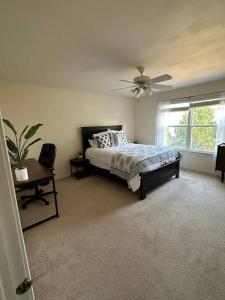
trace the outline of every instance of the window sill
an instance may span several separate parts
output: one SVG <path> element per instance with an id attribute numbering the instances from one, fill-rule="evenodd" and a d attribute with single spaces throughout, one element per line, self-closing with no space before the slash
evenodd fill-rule
<path id="1" fill-rule="evenodd" d="M 201 154 L 211 156 L 215 155 L 214 154 L 214 152 L 210 152 L 200 151 L 188 149 L 179 149 L 177 148 L 178 151 L 183 152 L 192 153 L 197 154 Z"/>

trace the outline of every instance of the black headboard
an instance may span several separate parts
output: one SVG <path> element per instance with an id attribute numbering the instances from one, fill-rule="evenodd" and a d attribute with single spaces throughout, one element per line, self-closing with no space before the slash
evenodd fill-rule
<path id="1" fill-rule="evenodd" d="M 82 132 L 82 136 L 83 152 L 85 154 L 86 149 L 90 147 L 88 140 L 88 139 L 92 139 L 92 135 L 95 134 L 105 131 L 107 131 L 107 129 L 115 130 L 120 131 L 118 130 L 122 130 L 122 125 L 114 125 L 112 126 L 99 126 L 85 127 L 81 127 Z"/>

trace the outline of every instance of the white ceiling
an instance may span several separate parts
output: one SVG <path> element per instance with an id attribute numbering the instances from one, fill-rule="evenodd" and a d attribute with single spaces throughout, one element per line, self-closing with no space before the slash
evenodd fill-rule
<path id="1" fill-rule="evenodd" d="M 17 0 L 0 1 L 0 79 L 90 91 L 108 93 L 112 89 L 126 86 L 126 84 L 116 80 L 120 79 L 131 79 L 137 75 L 136 65 L 146 65 L 146 74 L 152 77 L 167 73 L 171 74 L 174 79 L 167 83 L 180 87 L 225 77 L 225 0 L 119 0 L 84 0 L 80 1 L 66 0 Z M 117 93 L 129 95 L 129 91 Z"/>

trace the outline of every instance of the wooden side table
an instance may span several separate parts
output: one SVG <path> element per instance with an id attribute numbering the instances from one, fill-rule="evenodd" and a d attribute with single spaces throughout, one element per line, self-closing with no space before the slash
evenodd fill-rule
<path id="1" fill-rule="evenodd" d="M 78 179 L 80 179 L 86 177 L 90 175 L 89 164 L 89 160 L 84 158 L 74 158 L 70 160 L 71 177 L 72 175 Z"/>

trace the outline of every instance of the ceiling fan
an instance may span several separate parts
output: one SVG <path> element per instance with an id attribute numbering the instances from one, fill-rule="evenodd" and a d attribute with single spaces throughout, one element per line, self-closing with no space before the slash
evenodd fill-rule
<path id="1" fill-rule="evenodd" d="M 131 91 L 132 95 L 138 98 L 142 95 L 150 95 L 152 94 L 152 90 L 167 90 L 173 87 L 170 85 L 162 85 L 157 83 L 161 82 L 173 79 L 172 78 L 172 76 L 168 74 L 165 74 L 154 78 L 150 78 L 150 76 L 145 76 L 143 75 L 145 68 L 146 67 L 141 66 L 137 66 L 137 70 L 140 72 L 140 76 L 134 77 L 133 81 L 125 80 L 118 80 L 120 81 L 132 84 L 131 86 L 117 89 L 113 90 L 114 91 L 131 88 Z"/>

